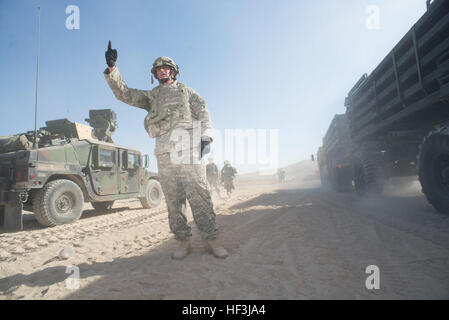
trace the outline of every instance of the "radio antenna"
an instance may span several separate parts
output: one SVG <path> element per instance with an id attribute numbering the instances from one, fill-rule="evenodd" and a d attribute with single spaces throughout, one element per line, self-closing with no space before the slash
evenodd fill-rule
<path id="1" fill-rule="evenodd" d="M 38 7 L 38 36 L 37 57 L 37 64 L 36 83 L 35 104 L 35 122 L 34 135 L 34 139 L 33 148 L 37 149 L 37 122 L 38 102 L 38 85 L 39 65 L 40 44 L 40 7 Z"/>

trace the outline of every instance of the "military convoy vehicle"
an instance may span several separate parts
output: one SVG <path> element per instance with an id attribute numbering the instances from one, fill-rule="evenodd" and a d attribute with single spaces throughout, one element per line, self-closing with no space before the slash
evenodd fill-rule
<path id="1" fill-rule="evenodd" d="M 418 175 L 422 190 L 429 202 L 439 211 L 449 213 L 449 0 L 436 0 L 432 2 L 427 1 L 427 11 L 374 70 L 369 76 L 365 74 L 354 86 L 345 99 L 346 113 L 342 115 L 336 115 L 323 140 L 323 144 L 318 154 L 318 161 L 323 183 L 333 186 L 338 190 L 348 190 L 354 188 L 359 195 L 382 192 L 385 181 L 392 177 Z"/>
<path id="2" fill-rule="evenodd" d="M 322 184 L 335 190 L 340 191 L 349 191 L 352 187 L 352 180 L 351 143 L 349 132 L 349 124 L 345 115 L 335 115 L 333 120 L 323 139 L 323 145 L 319 150 L 317 157 Z"/>
<path id="3" fill-rule="evenodd" d="M 33 131 L 12 136 L 0 137 L 0 227 L 9 230 L 19 230 L 23 228 L 22 217 L 22 210 L 32 211 L 39 223 L 45 226 L 53 226 L 73 222 L 80 218 L 85 202 L 90 202 L 95 210 L 107 210 L 111 208 L 115 200 L 134 198 L 138 198 L 145 209 L 159 206 L 163 194 L 157 175 L 148 171 L 149 155 L 143 155 L 136 149 L 114 144 L 111 137 L 117 127 L 116 114 L 112 109 L 90 110 L 90 118 L 86 120 L 93 128 L 83 124 L 71 122 L 66 119 L 47 121 L 46 126 L 37 131 L 37 136 Z"/>

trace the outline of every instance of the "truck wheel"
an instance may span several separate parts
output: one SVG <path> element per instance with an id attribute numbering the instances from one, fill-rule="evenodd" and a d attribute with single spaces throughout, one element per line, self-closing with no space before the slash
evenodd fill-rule
<path id="1" fill-rule="evenodd" d="M 33 207 L 36 218 L 39 223 L 45 226 L 52 226 L 70 223 L 79 219 L 82 213 L 84 201 L 83 193 L 77 184 L 69 180 L 62 179 L 50 182 L 41 189 L 38 192 L 33 202 Z"/>
<path id="2" fill-rule="evenodd" d="M 92 207 L 96 210 L 101 211 L 103 211 L 111 209 L 114 203 L 114 201 L 106 201 L 104 202 L 91 202 Z"/>
<path id="3" fill-rule="evenodd" d="M 161 204 L 162 200 L 163 192 L 160 184 L 159 181 L 158 181 L 154 179 L 150 179 L 149 183 L 147 185 L 146 190 L 145 197 L 139 198 L 143 207 L 147 209 L 152 208 L 158 207 Z"/>
<path id="4" fill-rule="evenodd" d="M 376 156 L 374 154 L 364 153 L 362 154 L 354 155 L 353 171 L 354 183 L 354 189 L 356 190 L 357 194 L 361 196 L 366 195 L 378 195 L 382 193 L 384 181 L 383 180 L 382 170 Z"/>
<path id="5" fill-rule="evenodd" d="M 443 213 L 449 213 L 449 128 L 442 128 L 430 132 L 423 140 L 419 148 L 418 159 L 417 163 L 419 179 L 422 187 L 422 190 L 430 204 L 433 205 L 436 210 Z"/>

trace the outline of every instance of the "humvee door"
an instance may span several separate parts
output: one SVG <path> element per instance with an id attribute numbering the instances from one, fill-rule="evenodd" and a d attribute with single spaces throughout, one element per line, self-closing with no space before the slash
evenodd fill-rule
<path id="1" fill-rule="evenodd" d="M 96 145 L 93 150 L 93 158 L 91 171 L 92 181 L 93 187 L 95 192 L 99 195 L 111 195 L 118 194 L 119 189 L 118 186 L 118 177 L 117 173 L 118 169 L 118 152 L 117 148 L 110 146 L 100 145 Z"/>
<path id="2" fill-rule="evenodd" d="M 120 167 L 119 176 L 120 174 L 120 193 L 134 193 L 139 192 L 139 184 L 141 172 L 141 158 L 140 154 L 130 150 L 119 149 Z"/>

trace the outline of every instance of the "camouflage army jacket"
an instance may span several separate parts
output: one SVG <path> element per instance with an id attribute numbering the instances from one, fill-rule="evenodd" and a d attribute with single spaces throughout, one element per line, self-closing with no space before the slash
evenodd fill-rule
<path id="1" fill-rule="evenodd" d="M 113 93 L 117 99 L 127 104 L 146 110 L 148 113 L 144 121 L 144 126 L 150 137 L 156 138 L 156 146 L 153 154 L 158 155 L 180 149 L 194 151 L 196 154 L 198 150 L 199 139 L 203 136 L 213 137 L 212 129 L 212 125 L 209 113 L 206 108 L 206 101 L 197 93 L 183 84 L 176 81 L 169 85 L 160 85 L 150 90 L 141 90 L 129 88 L 123 80 L 117 67 L 110 73 L 107 68 L 104 72 L 105 78 Z M 180 129 L 186 132 L 190 135 L 190 139 L 178 139 L 174 136 L 173 132 L 179 132 L 175 129 Z M 184 145 L 189 141 L 189 146 L 185 145 L 182 146 L 176 145 L 181 140 Z"/>

